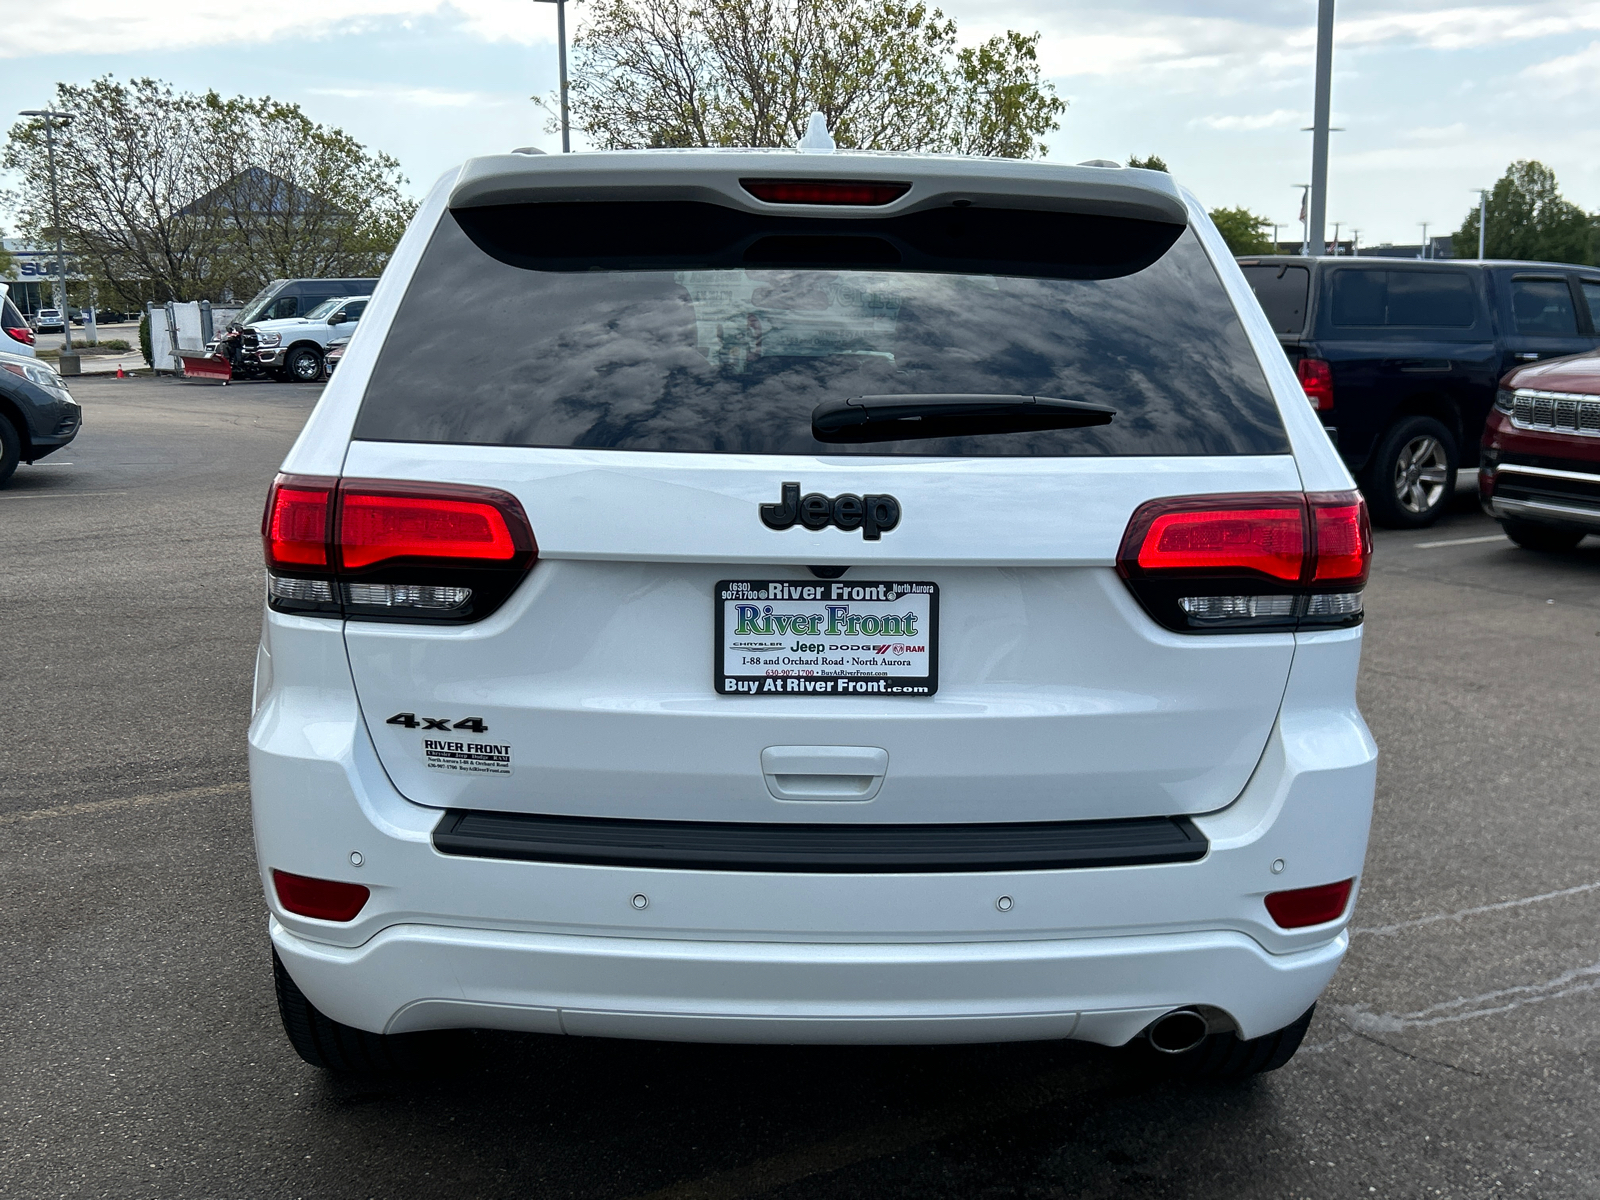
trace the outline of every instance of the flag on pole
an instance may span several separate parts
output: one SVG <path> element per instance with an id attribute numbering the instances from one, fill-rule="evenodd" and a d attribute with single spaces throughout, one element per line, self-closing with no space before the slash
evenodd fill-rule
<path id="1" fill-rule="evenodd" d="M 1302 188 L 1302 202 L 1300 208 L 1298 219 L 1302 222 L 1307 221 L 1307 203 L 1309 191 Z"/>

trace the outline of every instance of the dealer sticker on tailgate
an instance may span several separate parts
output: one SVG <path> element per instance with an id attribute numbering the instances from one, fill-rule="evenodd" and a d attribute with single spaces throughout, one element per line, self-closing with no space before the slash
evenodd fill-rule
<path id="1" fill-rule="evenodd" d="M 715 687 L 724 695 L 929 696 L 937 691 L 937 646 L 938 586 L 932 582 L 750 580 L 717 582 L 715 590 L 716 632 Z"/>

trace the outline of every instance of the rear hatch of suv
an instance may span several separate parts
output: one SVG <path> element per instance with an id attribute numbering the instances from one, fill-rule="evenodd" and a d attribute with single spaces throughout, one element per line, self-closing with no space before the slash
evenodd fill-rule
<path id="1" fill-rule="evenodd" d="M 852 159 L 796 182 L 722 168 L 711 185 L 652 187 L 646 171 L 574 195 L 556 167 L 527 168 L 517 187 L 459 185 L 418 264 L 368 381 L 343 472 L 345 522 L 406 520 L 407 480 L 427 483 L 441 521 L 488 513 L 503 577 L 431 574 L 426 557 L 392 559 L 376 584 L 343 584 L 347 649 L 365 719 L 385 769 L 403 795 L 423 805 L 506 812 L 705 821 L 918 823 L 1073 820 L 1194 814 L 1227 805 L 1243 788 L 1272 729 L 1292 659 L 1294 619 L 1186 622 L 1128 584 L 1116 561 L 1133 513 L 1159 498 L 1253 493 L 1252 514 L 1299 504 L 1300 480 L 1275 403 L 1233 306 L 1175 191 L 1124 186 L 1121 200 L 1072 181 L 1008 182 L 1003 195 L 895 171 L 896 160 Z M 346 546 L 347 579 L 359 581 L 364 558 Z"/>

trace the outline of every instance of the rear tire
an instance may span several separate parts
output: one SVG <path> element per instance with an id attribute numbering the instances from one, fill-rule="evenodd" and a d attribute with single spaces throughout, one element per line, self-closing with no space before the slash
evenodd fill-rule
<path id="1" fill-rule="evenodd" d="M 21 447 L 21 440 L 16 430 L 7 418 L 0 416 L 0 487 L 6 487 L 20 461 Z"/>
<path id="2" fill-rule="evenodd" d="M 1507 537 L 1521 547 L 1534 551 L 1546 553 L 1565 553 L 1574 550 L 1587 534 L 1583 532 L 1512 519 L 1502 519 L 1500 523 Z"/>
<path id="3" fill-rule="evenodd" d="M 1197 1047 L 1182 1054 L 1163 1058 L 1175 1075 L 1192 1082 L 1227 1084 L 1239 1083 L 1253 1076 L 1276 1070 L 1288 1063 L 1300 1046 L 1314 1014 L 1315 1004 L 1293 1023 L 1279 1030 L 1248 1040 L 1241 1039 L 1234 1033 L 1210 1034 Z"/>
<path id="4" fill-rule="evenodd" d="M 427 1067 L 431 1060 L 426 1051 L 432 1041 L 426 1034 L 383 1035 L 371 1033 L 336 1022 L 319 1011 L 299 989 L 274 949 L 272 956 L 275 987 L 280 1017 L 290 1043 L 302 1059 L 310 1065 L 341 1074 L 374 1075 L 408 1073 Z"/>
<path id="5" fill-rule="evenodd" d="M 1366 468 L 1363 490 L 1374 521 L 1390 528 L 1422 528 L 1433 524 L 1451 502 L 1459 456 L 1454 437 L 1442 423 L 1432 417 L 1414 416 L 1401 419 L 1382 436 Z"/>

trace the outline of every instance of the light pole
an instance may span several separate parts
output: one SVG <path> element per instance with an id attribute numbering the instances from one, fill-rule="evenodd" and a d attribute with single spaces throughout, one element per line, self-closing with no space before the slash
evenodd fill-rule
<path id="1" fill-rule="evenodd" d="M 1302 200 L 1300 214 L 1303 235 L 1301 252 L 1302 256 L 1310 256 L 1311 250 L 1308 210 L 1309 196 L 1312 186 L 1311 184 L 1291 185 L 1302 190 Z"/>
<path id="2" fill-rule="evenodd" d="M 72 121 L 72 115 L 48 110 L 24 110 L 19 115 L 44 119 L 46 133 L 53 221 L 55 227 L 57 258 L 56 262 L 61 292 L 60 304 L 63 321 L 64 354 L 71 354 L 72 347 L 64 249 L 59 204 L 53 136 L 54 122 L 58 120 L 64 125 Z"/>
<path id="3" fill-rule="evenodd" d="M 1361 231 L 1357 228 L 1353 227 L 1352 232 L 1353 241 L 1352 248 L 1352 256 L 1359 256 L 1359 236 Z"/>
<path id="4" fill-rule="evenodd" d="M 570 153 L 570 131 L 568 101 L 567 57 L 565 23 L 565 0 L 534 0 L 540 3 L 552 3 L 556 5 L 558 21 L 559 85 L 562 146 L 562 153 Z"/>
<path id="5" fill-rule="evenodd" d="M 1282 226 L 1281 223 L 1272 222 L 1273 234 L 1273 253 L 1276 254 L 1279 250 L 1279 231 Z"/>
<path id="6" fill-rule="evenodd" d="M 1419 222 L 1422 230 L 1422 241 L 1421 252 L 1418 257 L 1424 259 L 1431 258 L 1430 249 L 1427 234 L 1430 222 Z"/>
<path id="7" fill-rule="evenodd" d="M 1333 256 L 1339 256 L 1340 252 L 1339 233 L 1342 223 L 1336 222 L 1334 223 Z"/>
<path id="8" fill-rule="evenodd" d="M 1480 198 L 1480 217 L 1478 237 L 1478 261 L 1485 260 L 1486 238 L 1487 197 L 1490 189 L 1470 189 L 1477 192 Z"/>
<path id="9" fill-rule="evenodd" d="M 1331 98 L 1331 68 L 1334 10 L 1334 0 L 1318 0 L 1318 8 L 1313 125 L 1313 155 L 1309 221 L 1306 242 L 1316 246 L 1319 255 L 1323 252 L 1325 235 Z"/>

